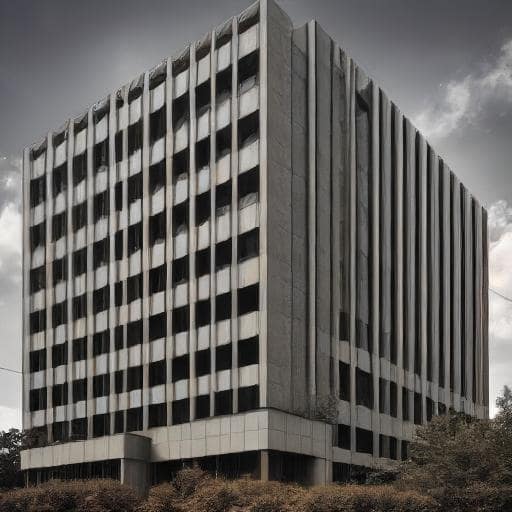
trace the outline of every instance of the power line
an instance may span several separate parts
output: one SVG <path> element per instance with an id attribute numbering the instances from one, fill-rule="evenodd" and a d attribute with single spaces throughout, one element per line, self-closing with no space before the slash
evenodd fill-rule
<path id="1" fill-rule="evenodd" d="M 512 298 L 510 298 L 493 289 L 494 288 L 489 288 L 489 290 L 498 296 L 507 301 L 512 303 Z"/>
<path id="2" fill-rule="evenodd" d="M 21 371 L 9 368 L 3 367 L 0 366 L 0 370 L 1 370 L 18 374 L 22 374 L 22 372 Z"/>

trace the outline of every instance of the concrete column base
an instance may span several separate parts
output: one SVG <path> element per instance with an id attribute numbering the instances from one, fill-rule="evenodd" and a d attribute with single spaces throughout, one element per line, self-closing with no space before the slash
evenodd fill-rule
<path id="1" fill-rule="evenodd" d="M 148 494 L 150 485 L 149 470 L 149 463 L 144 461 L 131 459 L 121 459 L 120 464 L 120 482 L 133 488 L 139 495 L 144 496 Z"/>

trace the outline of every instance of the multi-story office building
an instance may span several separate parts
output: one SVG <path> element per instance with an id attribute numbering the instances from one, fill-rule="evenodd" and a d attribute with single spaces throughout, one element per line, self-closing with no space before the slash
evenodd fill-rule
<path id="1" fill-rule="evenodd" d="M 274 2 L 263 0 L 98 103 L 24 152 L 24 428 L 31 431 L 34 447 L 21 453 L 29 482 L 55 476 L 112 475 L 139 487 L 167 477 L 181 464 L 192 461 L 227 472 L 319 482 L 342 478 L 352 466 L 382 466 L 404 457 L 416 426 L 451 408 L 485 418 L 488 408 L 487 215 L 481 206 L 392 102 L 314 21 L 297 28 Z"/>

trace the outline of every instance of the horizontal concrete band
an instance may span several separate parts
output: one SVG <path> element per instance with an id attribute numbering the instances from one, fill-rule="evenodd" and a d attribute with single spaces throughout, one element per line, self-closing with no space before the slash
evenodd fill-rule
<path id="1" fill-rule="evenodd" d="M 315 421 L 271 409 L 263 409 L 257 411 L 218 418 L 211 418 L 173 426 L 152 429 L 141 435 L 129 433 L 71 442 L 30 449 L 21 451 L 21 469 L 24 470 L 118 459 L 127 459 L 154 462 L 159 462 L 250 451 L 269 450 L 283 451 L 311 456 L 324 459 L 331 459 L 332 449 L 332 425 L 319 421 Z"/>

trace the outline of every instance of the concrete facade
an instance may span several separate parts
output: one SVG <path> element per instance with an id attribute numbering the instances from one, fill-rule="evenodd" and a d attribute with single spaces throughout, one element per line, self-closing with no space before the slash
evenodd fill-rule
<path id="1" fill-rule="evenodd" d="M 30 482 L 60 474 L 82 474 L 84 464 L 105 463 L 115 476 L 141 489 L 170 473 L 171 461 L 207 461 L 236 456 L 259 478 L 289 478 L 315 483 L 341 478 L 354 466 L 386 466 L 404 457 L 415 427 L 450 409 L 481 417 L 488 415 L 488 340 L 487 213 L 392 102 L 314 21 L 297 28 L 272 0 L 262 0 L 107 97 L 24 151 L 24 239 L 23 427 L 33 433 L 35 446 L 21 455 Z M 88 475 L 97 475 L 97 466 L 87 466 Z M 290 474 L 290 461 L 300 469 Z"/>

